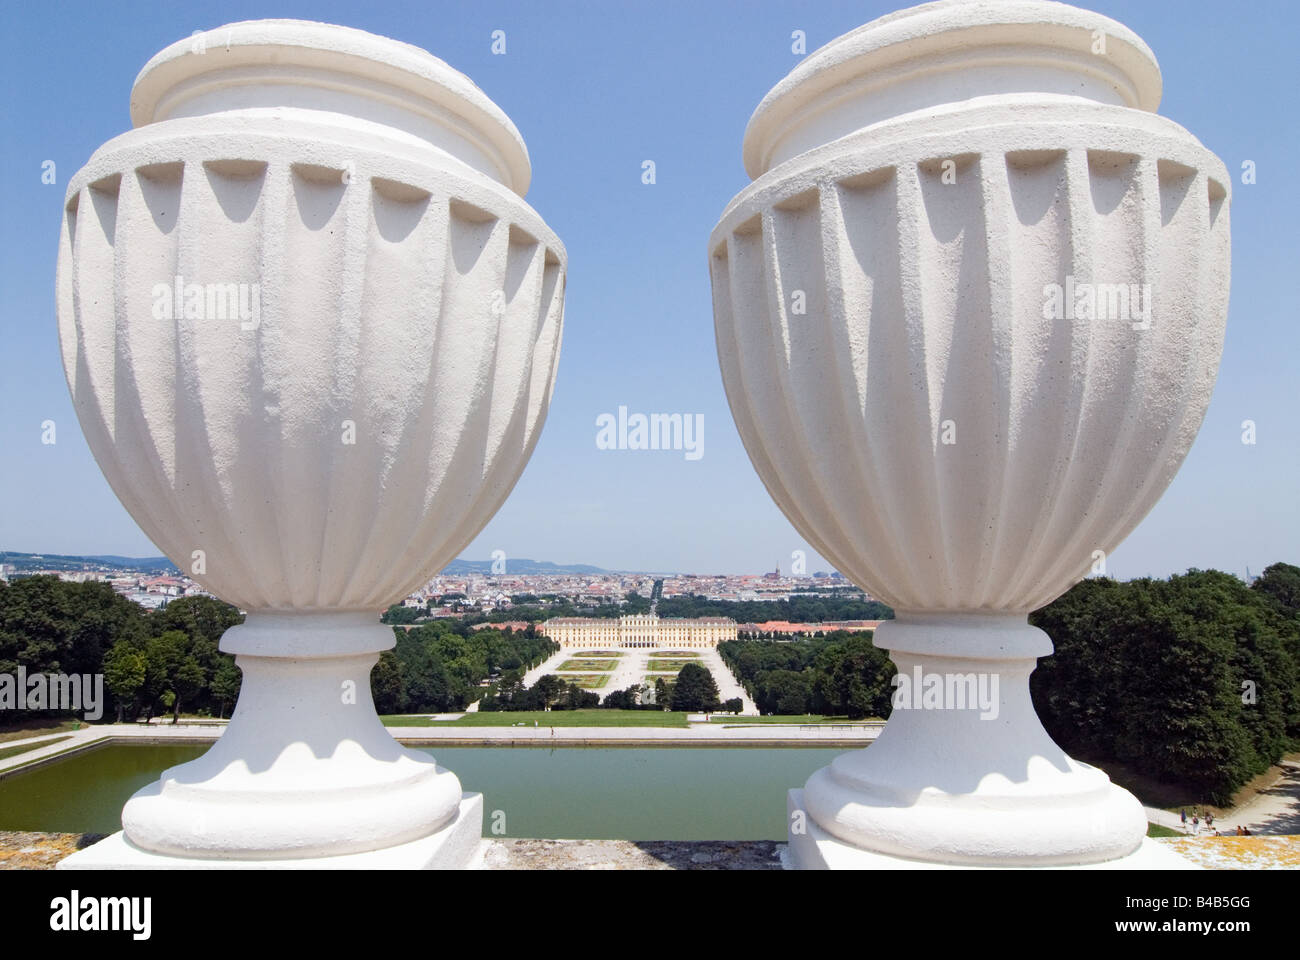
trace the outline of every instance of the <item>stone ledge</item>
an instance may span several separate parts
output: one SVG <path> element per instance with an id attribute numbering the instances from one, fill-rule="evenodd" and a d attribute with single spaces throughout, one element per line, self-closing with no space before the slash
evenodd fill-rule
<path id="1" fill-rule="evenodd" d="M 75 852 L 103 839 L 107 835 L 95 833 L 64 833 L 9 831 L 0 831 L 0 870 L 32 869 L 37 870 L 53 870 L 59 861 Z"/>
<path id="2" fill-rule="evenodd" d="M 665 841 L 494 839 L 485 842 L 483 869 L 503 870 L 781 870 L 781 843 L 770 841 Z"/>
<path id="3" fill-rule="evenodd" d="M 783 843 L 768 841 L 667 841 L 488 839 L 484 841 L 483 869 L 497 870 L 780 870 Z M 1300 836 L 1177 838 L 1157 841 L 1201 866 L 1211 869 L 1300 869 Z M 104 834 L 91 834 L 0 831 L 0 869 L 54 869 L 59 860 L 103 838 Z"/>
<path id="4" fill-rule="evenodd" d="M 508 839 L 485 839 L 482 868 L 494 870 L 540 870 L 559 869 L 582 870 L 781 870 L 780 850 L 785 845 L 771 841 L 655 841 Z M 52 869 L 65 857 L 104 838 L 103 834 L 83 834 L 0 831 L 0 869 Z"/>

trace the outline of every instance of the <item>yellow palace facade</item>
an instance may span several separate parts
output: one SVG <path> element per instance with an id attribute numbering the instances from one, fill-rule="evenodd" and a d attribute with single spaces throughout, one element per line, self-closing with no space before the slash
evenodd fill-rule
<path id="1" fill-rule="evenodd" d="M 722 640 L 734 640 L 737 636 L 737 624 L 733 619 L 712 617 L 693 619 L 661 618 L 654 614 L 640 614 L 611 618 L 557 618 L 546 621 L 542 626 L 542 633 L 566 649 L 630 649 L 634 648 L 665 649 L 715 648 Z"/>

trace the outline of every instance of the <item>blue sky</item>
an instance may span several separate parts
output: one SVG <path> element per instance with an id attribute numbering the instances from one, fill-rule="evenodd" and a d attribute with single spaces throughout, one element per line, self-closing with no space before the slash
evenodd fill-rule
<path id="1" fill-rule="evenodd" d="M 807 550 L 811 571 L 822 565 L 769 499 L 749 463 L 729 414 L 717 365 L 705 249 L 709 233 L 727 201 L 747 183 L 739 153 L 744 126 L 760 98 L 800 60 L 790 52 L 792 30 L 805 30 L 810 50 L 896 6 L 893 1 L 576 3 L 406 2 L 25 3 L 5 0 L 0 15 L 3 135 L 0 145 L 0 324 L 0 549 L 58 553 L 157 554 L 115 498 L 81 438 L 58 357 L 53 291 L 60 209 L 67 181 L 101 143 L 128 128 L 129 84 L 152 53 L 192 32 L 247 18 L 292 17 L 343 23 L 422 46 L 467 74 L 512 117 L 527 142 L 535 171 L 528 200 L 566 242 L 570 260 L 564 341 L 553 405 L 537 451 L 508 503 L 463 555 L 480 560 L 499 548 L 509 556 L 591 563 L 617 569 L 731 572 L 789 569 L 792 550 Z M 1300 188 L 1297 184 L 1300 6 L 1284 0 L 1254 3 L 1094 0 L 1089 5 L 1128 24 L 1150 44 L 1162 66 L 1165 94 L 1160 111 L 1194 132 L 1233 172 L 1233 289 L 1223 364 L 1207 419 L 1187 462 L 1162 501 L 1108 562 L 1111 576 L 1167 575 L 1194 566 L 1256 572 L 1277 559 L 1300 562 L 1299 317 L 1289 285 L 1300 272 Z M 610 452 L 595 447 L 596 417 L 623 404 L 632 411 L 704 414 L 704 457 L 690 462 L 679 452 Z M 506 30 L 507 55 L 491 54 L 491 33 Z M 57 444 L 41 444 L 41 422 L 58 424 Z M 1257 444 L 1240 443 L 1245 418 L 1257 422 Z M 1242 160 L 1257 164 L 1257 184 L 1240 183 Z M 657 184 L 641 184 L 641 163 L 656 161 Z M 40 182 L 45 160 L 56 162 L 57 186 Z"/>

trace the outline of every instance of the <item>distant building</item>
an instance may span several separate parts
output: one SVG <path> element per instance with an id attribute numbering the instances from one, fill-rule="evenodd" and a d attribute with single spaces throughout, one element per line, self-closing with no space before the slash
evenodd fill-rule
<path id="1" fill-rule="evenodd" d="M 178 578 L 166 576 L 161 576 L 145 580 L 141 584 L 142 589 L 147 593 L 170 598 L 184 595 L 188 585 Z"/>
<path id="2" fill-rule="evenodd" d="M 753 633 L 783 635 L 802 635 L 823 634 L 838 631 L 858 632 L 863 631 L 873 631 L 884 621 L 876 620 L 846 620 L 809 623 L 794 623 L 787 621 L 768 621 L 760 623 L 748 623 L 740 625 L 738 629 L 747 633 Z"/>
<path id="3" fill-rule="evenodd" d="M 542 633 L 565 648 L 600 649 L 658 648 L 663 649 L 714 648 L 722 641 L 737 639 L 737 624 L 733 619 L 712 617 L 693 619 L 661 618 L 655 614 L 639 614 L 612 618 L 555 618 L 542 623 Z"/>
<path id="4" fill-rule="evenodd" d="M 473 625 L 469 628 L 475 632 L 486 629 L 510 630 L 516 632 L 523 632 L 531 625 L 529 621 L 504 621 L 502 622 L 485 622 Z"/>

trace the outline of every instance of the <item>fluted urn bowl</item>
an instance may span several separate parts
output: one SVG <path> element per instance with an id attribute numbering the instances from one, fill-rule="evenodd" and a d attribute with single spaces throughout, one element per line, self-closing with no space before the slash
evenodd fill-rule
<path id="1" fill-rule="evenodd" d="M 214 594 L 246 609 L 375 609 L 406 595 L 469 543 L 511 490 L 536 443 L 552 387 L 562 318 L 564 251 L 558 239 L 520 197 L 529 185 L 527 151 L 510 120 L 467 79 L 419 49 L 342 27 L 273 21 L 236 24 L 209 32 L 200 53 L 188 38 L 156 55 L 138 77 L 132 95 L 133 130 L 102 146 L 69 184 L 58 275 L 59 333 L 68 382 L 85 435 L 111 486 L 151 540 Z"/>
<path id="2" fill-rule="evenodd" d="M 1156 60 L 1141 39 L 1116 21 L 1057 3 L 941 3 L 924 5 L 874 21 L 812 53 L 766 96 L 749 123 L 743 156 L 753 181 L 727 207 L 709 243 L 719 361 L 732 412 L 749 456 L 770 494 L 799 532 L 846 576 L 895 608 L 898 618 L 877 632 L 877 643 L 894 651 L 975 660 L 1046 655 L 1051 643 L 1024 619 L 1103 562 L 1154 505 L 1186 456 L 1209 404 L 1222 346 L 1229 282 L 1228 175 L 1223 164 L 1182 127 L 1155 114 L 1162 86 Z M 1002 845 L 956 815 L 930 829 L 911 820 L 880 827 L 889 810 L 948 803 L 1004 767 L 1009 784 L 1032 782 L 1033 756 L 1065 775 L 1073 763 L 1041 733 L 1030 705 L 1023 729 L 1035 727 L 1034 740 L 991 765 L 988 753 L 908 745 L 911 779 L 847 769 L 865 757 L 837 762 L 835 789 L 807 790 L 813 817 L 842 839 L 902 856 L 958 862 L 1017 861 L 1021 853 L 1067 862 L 1119 856 L 1139 843 L 1144 828 L 1134 802 L 1116 823 L 1081 820 L 1079 838 L 1048 816 L 1040 843 Z M 872 751 L 882 765 L 900 739 L 890 728 Z M 968 736 L 987 742 L 992 725 L 975 725 Z"/>
<path id="3" fill-rule="evenodd" d="M 531 172 L 525 144 L 508 117 L 467 78 L 419 48 L 343 27 L 292 20 L 232 24 L 173 44 L 146 64 L 131 91 L 132 130 L 103 145 L 68 185 L 57 280 L 59 335 L 68 382 L 86 439 L 115 493 L 153 542 L 212 593 L 249 611 L 248 621 L 225 637 L 222 648 L 244 655 L 245 700 L 286 701 L 279 680 L 260 695 L 247 658 L 368 654 L 350 673 L 369 705 L 368 665 L 393 639 L 375 613 L 425 582 L 477 534 L 512 489 L 537 442 L 552 391 L 561 335 L 566 255 L 558 238 L 523 200 Z M 127 821 L 128 838 L 163 852 L 219 855 L 243 844 L 253 857 L 368 848 L 416 835 L 451 816 L 452 789 L 399 829 L 346 826 L 322 817 L 320 829 L 296 828 L 295 836 L 251 838 L 238 821 L 207 831 L 177 823 L 178 840 Z M 371 785 L 376 804 L 393 795 L 387 774 Z M 268 766 L 281 756 L 288 733 L 263 750 Z M 206 777 L 237 755 L 204 757 Z M 297 735 L 316 746 L 321 726 L 313 722 Z M 304 819 L 288 804 L 280 811 L 286 824 Z M 392 776 L 406 784 L 412 772 L 396 762 Z"/>

